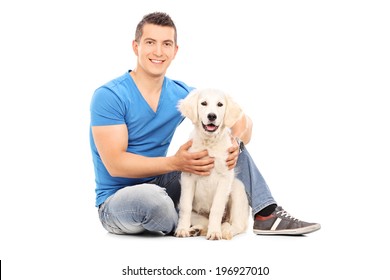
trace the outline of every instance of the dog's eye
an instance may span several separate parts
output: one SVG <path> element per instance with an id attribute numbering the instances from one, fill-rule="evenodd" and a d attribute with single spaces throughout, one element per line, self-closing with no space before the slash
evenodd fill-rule
<path id="1" fill-rule="evenodd" d="M 206 101 L 202 101 L 204 102 L 201 102 L 202 107 L 203 106 L 207 106 L 207 102 Z"/>
<path id="2" fill-rule="evenodd" d="M 217 106 L 220 107 L 224 106 L 223 105 L 223 104 L 224 103 L 218 102 Z"/>

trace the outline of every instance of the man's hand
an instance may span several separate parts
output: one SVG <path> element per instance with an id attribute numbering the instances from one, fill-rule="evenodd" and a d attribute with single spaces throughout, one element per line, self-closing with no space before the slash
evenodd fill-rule
<path id="1" fill-rule="evenodd" d="M 226 160 L 227 165 L 229 170 L 233 169 L 236 166 L 239 154 L 239 149 L 237 141 L 232 137 L 232 145 L 228 150 L 228 156 Z"/>
<path id="2" fill-rule="evenodd" d="M 178 170 L 204 176 L 210 175 L 210 171 L 214 166 L 214 158 L 209 157 L 207 150 L 192 153 L 188 151 L 192 145 L 192 139 L 181 146 L 174 156 L 176 160 L 177 170 Z"/>

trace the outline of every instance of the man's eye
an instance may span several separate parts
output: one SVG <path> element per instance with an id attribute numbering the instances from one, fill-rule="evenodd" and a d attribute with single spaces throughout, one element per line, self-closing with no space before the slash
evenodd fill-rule
<path id="1" fill-rule="evenodd" d="M 224 106 L 223 105 L 223 104 L 224 103 L 218 102 L 217 106 L 220 107 Z"/>
<path id="2" fill-rule="evenodd" d="M 202 101 L 204 102 L 201 102 L 202 107 L 203 106 L 207 106 L 207 102 L 206 101 Z"/>

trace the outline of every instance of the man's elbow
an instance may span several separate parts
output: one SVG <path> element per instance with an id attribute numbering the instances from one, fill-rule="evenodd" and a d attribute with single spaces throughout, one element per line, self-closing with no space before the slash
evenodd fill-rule
<path id="1" fill-rule="evenodd" d="M 121 172 L 117 169 L 113 168 L 107 168 L 107 170 L 110 176 L 113 177 L 123 177 Z"/>
<path id="2" fill-rule="evenodd" d="M 115 165 L 114 164 L 106 163 L 105 166 L 107 171 L 111 177 L 125 177 L 122 169 Z"/>
<path id="3" fill-rule="evenodd" d="M 245 134 L 244 132 L 245 136 L 246 137 L 243 137 L 242 141 L 246 144 L 248 144 L 250 142 L 252 135 L 252 131 L 253 123 L 251 119 L 247 116 L 246 117 L 246 123 Z"/>

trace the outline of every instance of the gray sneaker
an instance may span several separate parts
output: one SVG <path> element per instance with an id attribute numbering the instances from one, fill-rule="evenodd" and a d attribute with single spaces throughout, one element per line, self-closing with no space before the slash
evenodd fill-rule
<path id="1" fill-rule="evenodd" d="M 253 230 L 254 234 L 267 235 L 300 235 L 310 233 L 320 229 L 321 228 L 320 224 L 316 223 L 308 223 L 297 219 L 292 216 L 288 213 L 279 205 L 270 216 L 264 217 L 256 216 L 254 221 Z"/>

